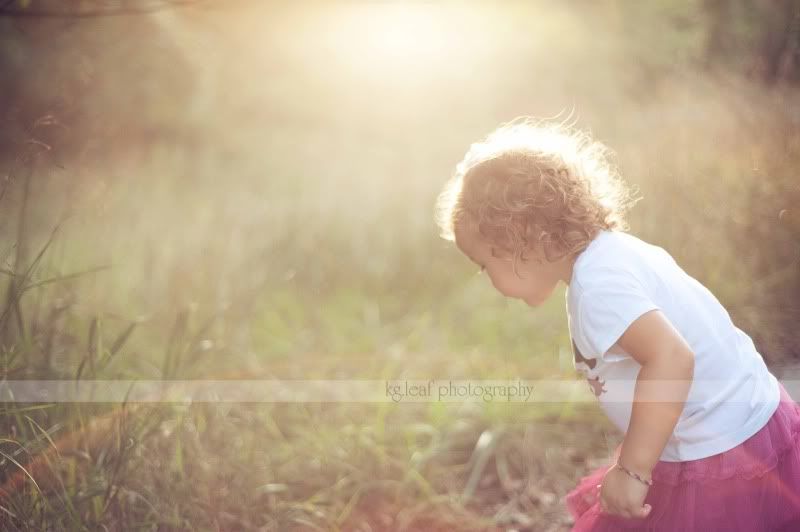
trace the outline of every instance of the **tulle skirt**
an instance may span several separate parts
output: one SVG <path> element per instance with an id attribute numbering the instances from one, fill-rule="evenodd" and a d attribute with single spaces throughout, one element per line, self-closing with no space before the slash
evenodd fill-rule
<path id="1" fill-rule="evenodd" d="M 658 462 L 652 472 L 653 483 L 644 502 L 653 506 L 650 514 L 645 519 L 633 519 L 601 513 L 597 487 L 612 463 L 599 468 L 582 478 L 574 489 L 567 494 L 565 502 L 574 519 L 573 532 L 595 532 L 624 530 L 697 532 L 732 531 L 753 532 L 800 531 L 800 407 L 789 395 L 781 383 L 781 401 L 775 413 L 761 430 L 739 445 L 725 452 L 702 459 L 682 462 Z"/>

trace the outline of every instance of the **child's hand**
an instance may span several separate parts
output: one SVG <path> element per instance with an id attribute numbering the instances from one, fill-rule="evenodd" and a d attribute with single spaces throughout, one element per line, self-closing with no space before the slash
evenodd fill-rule
<path id="1" fill-rule="evenodd" d="M 644 518 L 648 516 L 652 508 L 650 505 L 643 505 L 644 501 L 649 490 L 649 486 L 635 479 L 616 467 L 611 467 L 604 476 L 601 484 L 600 497 L 600 505 L 603 512 L 612 515 L 616 515 L 627 518 Z"/>

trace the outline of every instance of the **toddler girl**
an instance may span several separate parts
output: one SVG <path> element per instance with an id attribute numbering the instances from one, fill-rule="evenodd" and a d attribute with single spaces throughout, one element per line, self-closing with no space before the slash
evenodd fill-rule
<path id="1" fill-rule="evenodd" d="M 665 250 L 626 233 L 624 213 L 635 201 L 609 163 L 606 148 L 583 133 L 558 124 L 521 119 L 502 126 L 482 142 L 473 144 L 438 198 L 437 216 L 443 237 L 451 241 L 487 275 L 499 293 L 537 307 L 549 297 L 560 280 L 566 284 L 566 307 L 575 368 L 586 378 L 606 415 L 625 435 L 612 463 L 588 474 L 566 497 L 566 506 L 575 519 L 573 530 L 728 531 L 800 530 L 800 408 L 769 371 L 749 336 L 735 326 L 715 295 L 684 271 Z"/>

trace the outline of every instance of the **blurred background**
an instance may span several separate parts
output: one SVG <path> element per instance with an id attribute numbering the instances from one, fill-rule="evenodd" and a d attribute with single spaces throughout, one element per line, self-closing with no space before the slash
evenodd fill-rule
<path id="1" fill-rule="evenodd" d="M 461 1 L 81 1 L 0 1 L 0 256 L 3 260 L 2 367 L 5 378 L 186 379 L 574 378 L 562 289 L 541 309 L 503 299 L 449 243 L 440 239 L 432 216 L 435 197 L 469 146 L 501 123 L 522 115 L 568 119 L 614 149 L 620 173 L 643 197 L 629 215 L 630 233 L 668 250 L 683 268 L 715 294 L 777 374 L 800 359 L 800 179 L 800 3 L 794 0 L 568 1 L 505 2 Z M 2 470 L 9 493 L 0 503 L 9 526 L 87 526 L 285 530 L 563 530 L 571 523 L 559 498 L 620 440 L 594 405 L 292 404 L 135 406 L 2 403 Z"/>

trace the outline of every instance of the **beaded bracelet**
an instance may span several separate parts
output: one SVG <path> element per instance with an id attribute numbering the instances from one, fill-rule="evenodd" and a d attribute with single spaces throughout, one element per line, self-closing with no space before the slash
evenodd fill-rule
<path id="1" fill-rule="evenodd" d="M 647 480 L 642 478 L 638 474 L 631 471 L 626 468 L 621 464 L 619 460 L 614 465 L 626 473 L 630 476 L 651 487 L 653 483 L 652 479 Z"/>

